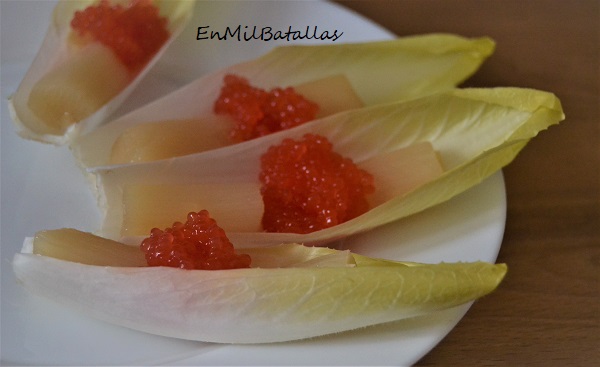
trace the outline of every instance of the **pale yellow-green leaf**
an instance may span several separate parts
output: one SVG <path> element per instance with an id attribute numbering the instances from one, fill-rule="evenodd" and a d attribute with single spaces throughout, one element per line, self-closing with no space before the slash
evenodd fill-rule
<path id="1" fill-rule="evenodd" d="M 32 90 L 39 81 L 79 51 L 78 47 L 70 41 L 71 33 L 70 22 L 75 12 L 95 3 L 90 0 L 60 0 L 53 11 L 48 30 L 37 54 L 16 92 L 9 99 L 9 111 L 16 128 L 18 134 L 26 138 L 54 144 L 65 144 L 71 141 L 77 136 L 93 129 L 106 120 L 124 101 L 146 74 L 151 67 L 162 55 L 172 40 L 177 37 L 192 15 L 194 2 L 185 0 L 171 1 L 155 1 L 162 15 L 168 19 L 171 36 L 165 45 L 154 55 L 152 60 L 131 80 L 111 98 L 99 107 L 94 104 L 95 112 L 82 119 L 74 122 L 64 129 L 56 130 L 54 122 L 50 123 L 35 114 L 28 104 L 29 97 Z M 82 98 L 74 92 L 67 90 L 67 95 Z M 93 73 L 93 65 L 90 65 L 90 73 Z"/>
<path id="2" fill-rule="evenodd" d="M 427 264 L 405 263 L 374 259 L 356 255 L 350 265 L 346 264 L 350 252 L 319 248 L 311 248 L 293 244 L 248 250 L 257 261 L 272 267 L 214 271 L 189 270 L 161 267 L 127 267 L 95 266 L 27 253 L 32 242 L 28 239 L 23 253 L 15 254 L 13 268 L 18 280 L 31 291 L 94 317 L 122 326 L 150 333 L 178 338 L 221 343 L 262 343 L 288 341 L 335 333 L 398 320 L 459 305 L 479 298 L 493 291 L 503 279 L 507 269 L 504 264 L 496 265 L 484 262 Z M 342 254 L 335 266 L 319 266 L 327 263 L 338 254 Z"/>
<path id="3" fill-rule="evenodd" d="M 358 163 L 384 153 L 425 141 L 430 142 L 438 154 L 445 172 L 441 176 L 401 196 L 392 197 L 357 218 L 336 226 L 308 234 L 249 232 L 227 232 L 233 243 L 240 247 L 248 247 L 288 243 L 322 243 L 367 230 L 413 214 L 445 201 L 479 183 L 511 162 L 525 145 L 542 130 L 565 118 L 559 101 L 552 93 L 520 88 L 497 88 L 493 89 L 457 89 L 408 101 L 376 106 L 342 113 L 286 131 L 248 142 L 199 154 L 148 163 L 94 168 L 91 172 L 97 176 L 100 206 L 106 212 L 102 234 L 113 239 L 122 236 L 123 213 L 129 209 L 123 202 L 123 192 L 131 185 L 177 185 L 209 183 L 213 185 L 258 182 L 260 156 L 271 146 L 288 137 L 298 138 L 309 132 L 323 135 L 333 142 L 334 150 Z M 411 173 L 388 171 L 388 181 Z M 197 211 L 203 208 L 190 208 L 172 221 L 183 219 L 188 211 Z M 243 213 L 245 205 L 241 204 L 235 212 Z"/>
<path id="4" fill-rule="evenodd" d="M 399 38 L 388 41 L 326 45 L 278 46 L 262 57 L 223 69 L 202 77 L 160 99 L 107 124 L 77 140 L 73 145 L 73 152 L 85 167 L 106 165 L 110 160 L 112 146 L 118 137 L 128 128 L 143 123 L 189 119 L 201 119 L 199 129 L 212 130 L 212 119 L 207 119 L 213 112 L 213 105 L 219 94 L 225 74 L 232 73 L 247 78 L 252 85 L 264 88 L 293 86 L 340 74 L 347 77 L 354 90 L 366 105 L 371 105 L 409 99 L 451 89 L 473 74 L 494 50 L 495 44 L 491 39 L 484 37 L 471 39 L 449 34 L 429 34 Z"/>

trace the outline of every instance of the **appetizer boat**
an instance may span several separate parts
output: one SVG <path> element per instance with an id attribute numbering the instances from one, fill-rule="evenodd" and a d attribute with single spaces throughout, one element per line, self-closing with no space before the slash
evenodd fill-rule
<path id="1" fill-rule="evenodd" d="M 512 161 L 521 149 L 540 131 L 562 120 L 564 116 L 559 100 L 551 93 L 521 88 L 495 88 L 491 89 L 458 89 L 408 101 L 348 111 L 277 133 L 221 149 L 158 161 L 135 164 L 96 167 L 89 170 L 96 177 L 99 205 L 105 214 L 101 235 L 109 238 L 137 242 L 147 229 L 159 226 L 168 218 L 204 208 L 212 213 L 239 248 L 291 243 L 320 244 L 379 226 L 413 214 L 445 201 L 474 186 Z M 297 233 L 265 232 L 266 206 L 260 192 L 267 190 L 261 184 L 261 161 L 270 147 L 278 146 L 289 139 L 296 142 L 307 134 L 319 135 L 331 142 L 334 152 L 348 159 L 373 176 L 374 193 L 366 197 L 368 208 L 347 220 L 318 230 Z M 314 149 L 303 147 L 302 153 Z"/>
<path id="2" fill-rule="evenodd" d="M 227 76 L 241 78 L 250 84 L 250 88 L 270 91 L 292 87 L 300 95 L 317 104 L 320 109 L 313 118 L 320 118 L 343 111 L 378 104 L 410 99 L 453 88 L 474 73 L 495 48 L 494 42 L 488 38 L 468 39 L 446 33 L 407 37 L 389 41 L 351 44 L 278 47 L 260 58 L 223 69 L 200 78 L 174 92 L 122 117 L 108 123 L 73 142 L 73 153 L 85 167 L 163 159 L 227 146 L 237 142 L 229 140 L 228 133 L 232 126 L 231 117 L 215 113 L 215 104 L 219 98 Z"/>
<path id="3" fill-rule="evenodd" d="M 416 316 L 470 302 L 493 291 L 502 280 L 507 270 L 506 265 L 480 262 L 428 264 L 406 263 L 374 259 L 344 251 L 290 244 L 260 248 L 244 249 L 242 253 L 252 259 L 252 267 L 221 270 L 187 270 L 164 266 L 145 266 L 144 255 L 140 249 L 70 229 L 41 232 L 25 241 L 23 251 L 14 256 L 13 268 L 18 279 L 27 289 L 78 311 L 111 323 L 141 331 L 170 337 L 220 343 L 263 343 L 288 341 L 341 332 Z"/>
<path id="4" fill-rule="evenodd" d="M 27 138 L 55 144 L 67 143 L 79 134 L 92 129 L 105 120 L 126 98 L 169 44 L 180 32 L 189 18 L 194 3 L 189 1 L 134 0 L 130 1 L 114 0 L 80 0 L 59 1 L 53 12 L 50 26 L 40 49 L 17 91 L 9 100 L 10 113 L 20 135 Z"/>

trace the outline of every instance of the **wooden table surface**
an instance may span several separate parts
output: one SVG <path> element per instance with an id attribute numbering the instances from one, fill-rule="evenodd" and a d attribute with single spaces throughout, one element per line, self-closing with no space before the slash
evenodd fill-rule
<path id="1" fill-rule="evenodd" d="M 400 36 L 436 32 L 448 32 L 472 37 L 489 36 L 497 42 L 496 52 L 464 86 L 492 87 L 497 86 L 529 87 L 553 92 L 560 98 L 567 117 L 561 124 L 540 133 L 504 171 L 508 204 L 506 230 L 498 260 L 509 265 L 508 275 L 495 293 L 477 302 L 452 332 L 433 350 L 419 362 L 418 366 L 583 366 L 600 365 L 600 43 L 600 1 L 560 0 L 414 0 L 380 1 L 339 1 L 343 5 L 360 13 Z"/>

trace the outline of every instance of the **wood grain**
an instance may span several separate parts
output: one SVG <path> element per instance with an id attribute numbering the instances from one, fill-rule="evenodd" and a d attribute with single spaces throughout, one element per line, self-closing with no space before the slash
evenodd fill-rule
<path id="1" fill-rule="evenodd" d="M 523 0 L 416 0 L 378 1 L 338 1 L 342 5 L 369 18 L 400 36 L 437 32 L 448 32 L 468 36 L 489 36 L 497 42 L 496 52 L 464 86 L 490 87 L 511 86 L 534 88 L 553 92 L 561 99 L 567 118 L 561 124 L 540 133 L 504 171 L 508 204 L 506 230 L 498 261 L 509 264 L 508 276 L 496 292 L 477 302 L 453 331 L 433 350 L 418 362 L 419 366 L 594 366 L 600 362 L 600 1 Z"/>

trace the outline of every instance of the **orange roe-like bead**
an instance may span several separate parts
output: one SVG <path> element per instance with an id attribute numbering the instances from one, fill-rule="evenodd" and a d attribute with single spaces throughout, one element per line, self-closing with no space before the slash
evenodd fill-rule
<path id="1" fill-rule="evenodd" d="M 250 85 L 247 79 L 229 73 L 224 79 L 224 83 L 219 96 L 214 105 L 214 111 L 218 114 L 228 114 L 237 122 L 230 135 L 233 141 L 239 142 L 252 139 L 297 126 L 314 119 L 319 109 L 318 105 L 295 92 L 292 87 L 282 88 L 274 88 L 270 92 Z"/>
<path id="2" fill-rule="evenodd" d="M 215 220 L 210 217 L 207 210 L 189 213 L 185 223 L 175 222 L 172 227 L 167 228 L 163 231 L 157 228 L 152 229 L 149 237 L 143 240 L 140 247 L 144 253 L 149 266 L 165 266 L 186 269 L 209 270 L 219 270 L 243 268 L 250 268 L 251 258 L 246 254 L 236 254 L 233 246 L 227 237 L 223 229 L 218 226 Z"/>
<path id="3" fill-rule="evenodd" d="M 159 11 L 149 0 L 133 0 L 128 7 L 117 4 L 113 5 L 107 0 L 102 0 L 98 5 L 88 7 L 83 10 L 76 12 L 71 22 L 72 29 L 81 37 L 90 37 L 94 40 L 99 42 L 112 49 L 117 56 L 130 71 L 135 72 L 144 66 L 169 38 L 168 22 L 166 18 L 160 16 Z"/>
<path id="4" fill-rule="evenodd" d="M 268 232 L 309 233 L 345 222 L 366 212 L 369 208 L 366 197 L 375 190 L 373 176 L 355 165 L 351 159 L 343 157 L 332 150 L 332 145 L 327 138 L 312 134 L 307 134 L 300 140 L 285 139 L 280 145 L 272 146 L 261 158 L 261 167 L 260 180 L 262 184 L 261 191 L 264 204 L 264 212 L 262 220 L 263 229 Z"/>

